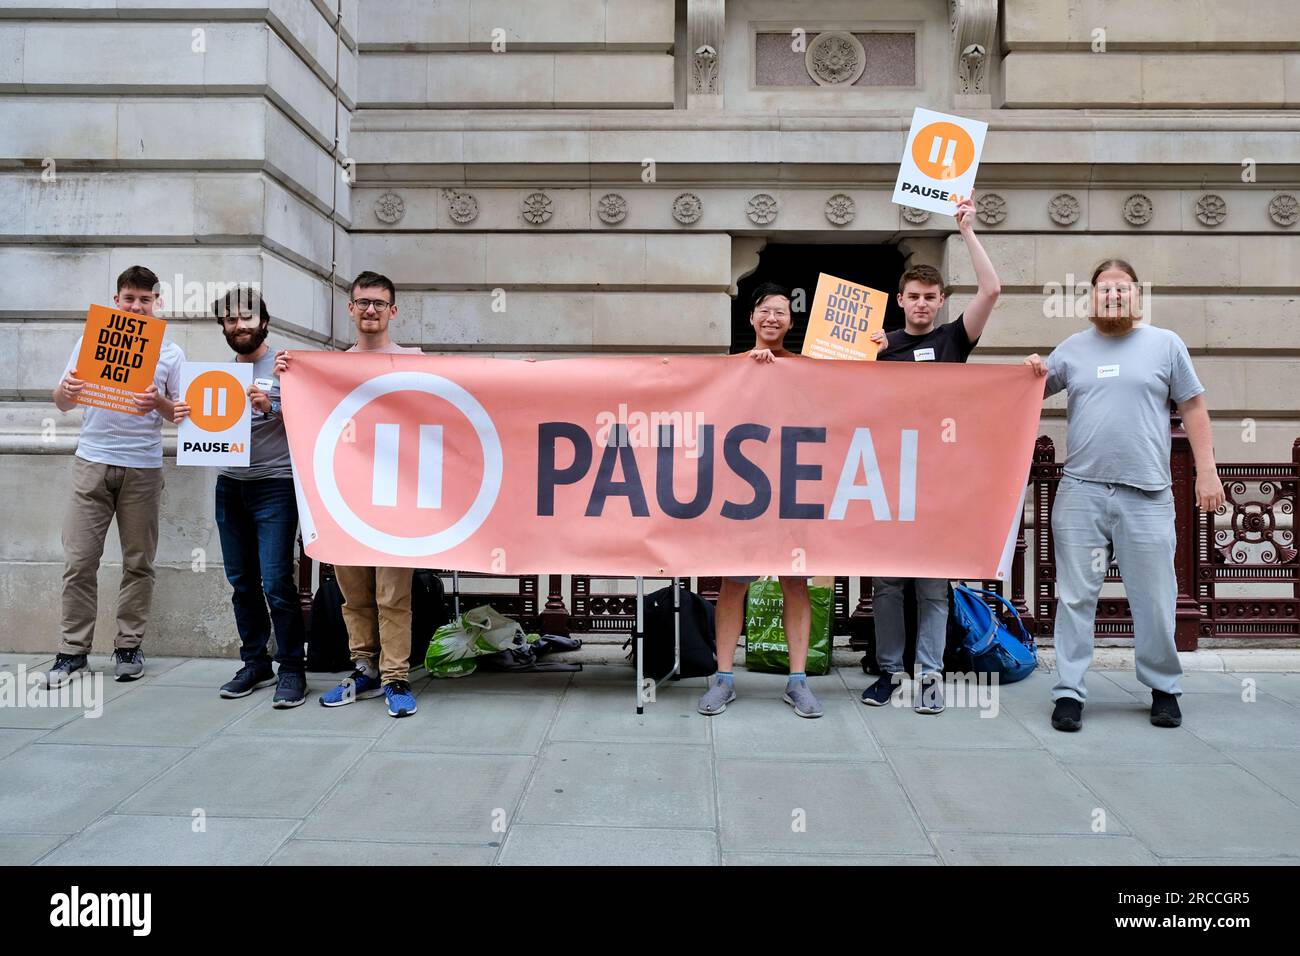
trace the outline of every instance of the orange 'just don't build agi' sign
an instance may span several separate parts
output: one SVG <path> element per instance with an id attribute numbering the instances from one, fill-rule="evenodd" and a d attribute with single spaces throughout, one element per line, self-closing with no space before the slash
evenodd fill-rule
<path id="1" fill-rule="evenodd" d="M 77 399 L 78 404 L 93 406 L 131 414 L 141 414 L 132 400 L 132 394 L 146 391 L 153 382 L 166 327 L 165 320 L 92 304 L 89 310 L 76 367 L 78 375 L 87 384 Z"/>

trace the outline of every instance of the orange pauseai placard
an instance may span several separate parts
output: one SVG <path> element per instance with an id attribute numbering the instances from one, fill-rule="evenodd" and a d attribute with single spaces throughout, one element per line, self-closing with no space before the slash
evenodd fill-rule
<path id="1" fill-rule="evenodd" d="M 825 274 L 819 274 L 801 354 L 811 358 L 862 361 L 874 361 L 878 350 L 870 336 L 882 327 L 888 300 L 887 293 Z"/>
<path id="2" fill-rule="evenodd" d="M 935 122 L 918 131 L 912 145 L 912 158 L 921 173 L 935 180 L 956 179 L 968 170 L 975 158 L 975 147 L 971 136 L 960 126 L 947 122 Z"/>
<path id="3" fill-rule="evenodd" d="M 224 432 L 236 424 L 242 417 L 247 399 L 241 383 L 232 375 L 223 371 L 209 371 L 201 374 L 192 381 L 185 394 L 185 402 L 190 408 L 190 419 L 195 426 L 207 432 Z"/>
<path id="4" fill-rule="evenodd" d="M 89 310 L 76 366 L 78 377 L 87 384 L 77 399 L 78 404 L 104 408 L 129 414 L 142 414 L 135 406 L 132 396 L 147 390 L 153 383 L 166 327 L 165 320 L 93 304 Z"/>

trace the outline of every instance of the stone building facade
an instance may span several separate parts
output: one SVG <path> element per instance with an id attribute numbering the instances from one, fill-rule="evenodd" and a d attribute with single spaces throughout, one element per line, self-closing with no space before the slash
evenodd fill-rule
<path id="1" fill-rule="evenodd" d="M 733 329 L 733 297 L 742 283 L 818 260 L 818 248 L 864 263 L 937 264 L 951 283 L 950 316 L 973 294 L 973 275 L 951 220 L 891 204 L 892 183 L 913 107 L 920 105 L 986 120 L 991 125 L 978 182 L 980 231 L 1005 289 L 976 360 L 1003 363 L 1050 347 L 1084 324 L 1071 288 L 1105 255 L 1126 257 L 1150 285 L 1151 320 L 1183 336 L 1207 387 L 1222 460 L 1289 460 L 1300 416 L 1300 16 L 1293 0 L 1252 0 L 1248 17 L 1239 5 L 1155 0 L 183 0 L 0 0 L 0 260 L 8 290 L 0 310 L 0 495 L 4 502 L 0 584 L 4 650 L 48 650 L 57 636 L 61 520 L 78 417 L 59 415 L 48 399 L 89 303 L 108 301 L 117 272 L 136 261 L 156 270 L 175 312 L 169 334 L 197 361 L 228 355 L 214 322 L 201 314 L 215 283 L 259 282 L 276 321 L 273 344 L 325 348 L 348 344 L 347 281 L 362 267 L 389 273 L 400 287 L 396 338 L 429 351 L 548 357 L 638 351 L 721 353 L 742 345 Z M 168 466 L 152 637 L 154 653 L 225 654 L 235 647 L 213 518 L 211 472 Z M 101 645 L 109 646 L 116 543 L 111 535 L 101 582 Z M 1063 443 L 1062 402 L 1050 401 L 1042 430 Z"/>

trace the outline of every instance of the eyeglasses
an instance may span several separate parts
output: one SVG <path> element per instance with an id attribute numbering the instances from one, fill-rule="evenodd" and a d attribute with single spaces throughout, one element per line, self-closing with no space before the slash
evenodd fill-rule
<path id="1" fill-rule="evenodd" d="M 373 307 L 375 311 L 381 313 L 386 311 L 391 307 L 392 303 L 383 300 L 363 299 L 355 299 L 350 302 L 355 308 L 363 312 L 367 311 Z"/>

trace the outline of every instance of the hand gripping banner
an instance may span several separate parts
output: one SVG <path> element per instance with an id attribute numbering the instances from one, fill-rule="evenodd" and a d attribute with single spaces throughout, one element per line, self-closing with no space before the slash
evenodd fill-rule
<path id="1" fill-rule="evenodd" d="M 472 357 L 296 352 L 281 384 L 307 554 L 320 561 L 347 565 L 432 567 L 503 574 L 582 573 L 605 575 L 868 575 L 994 579 L 1008 574 L 1043 396 L 1043 383 L 1027 366 L 819 361 L 793 356 L 762 365 L 743 355 L 597 358 L 535 362 Z"/>

